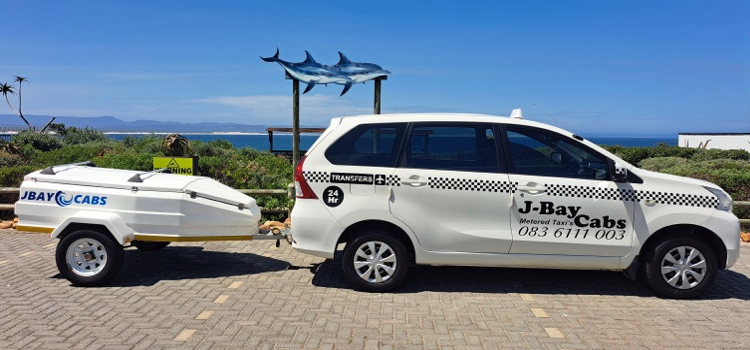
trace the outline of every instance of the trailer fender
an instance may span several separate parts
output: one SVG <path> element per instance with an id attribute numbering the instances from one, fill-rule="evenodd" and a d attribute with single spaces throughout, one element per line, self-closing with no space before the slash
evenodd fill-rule
<path id="1" fill-rule="evenodd" d="M 116 241 L 122 245 L 128 243 L 134 239 L 134 232 L 125 222 L 121 217 L 113 213 L 85 211 L 80 211 L 64 220 L 50 235 L 51 238 L 56 238 L 66 230 L 71 225 L 79 225 L 83 224 L 98 225 L 104 226 L 111 234 Z"/>

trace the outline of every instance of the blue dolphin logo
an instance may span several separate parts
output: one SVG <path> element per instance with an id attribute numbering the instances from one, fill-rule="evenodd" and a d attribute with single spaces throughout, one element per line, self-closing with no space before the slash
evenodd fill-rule
<path id="1" fill-rule="evenodd" d="M 66 193 L 62 191 L 58 191 L 55 196 L 55 201 L 60 207 L 64 207 L 68 206 L 73 202 L 73 198 L 69 199 L 65 199 L 65 195 Z"/>

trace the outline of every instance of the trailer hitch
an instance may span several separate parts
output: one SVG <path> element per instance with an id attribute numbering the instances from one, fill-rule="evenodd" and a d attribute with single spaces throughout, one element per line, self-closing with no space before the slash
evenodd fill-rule
<path id="1" fill-rule="evenodd" d="M 282 239 L 291 245 L 292 243 L 292 237 L 291 228 L 282 228 L 274 227 L 269 230 L 265 230 L 261 229 L 257 235 L 253 235 L 253 239 L 266 240 L 276 240 L 276 247 L 280 247 L 280 243 Z"/>

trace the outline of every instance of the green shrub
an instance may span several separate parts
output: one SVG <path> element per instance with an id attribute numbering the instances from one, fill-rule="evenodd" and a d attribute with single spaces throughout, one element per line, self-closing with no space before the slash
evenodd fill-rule
<path id="1" fill-rule="evenodd" d="M 126 135 L 121 141 L 124 146 L 128 148 L 134 148 L 137 143 L 139 142 L 139 138 L 135 137 L 131 135 Z"/>
<path id="2" fill-rule="evenodd" d="M 52 165 L 70 164 L 89 160 L 93 160 L 97 157 L 111 151 L 114 145 L 108 141 L 103 143 L 94 143 L 69 145 L 62 148 L 46 152 L 40 152 L 34 156 L 33 164 L 40 168 Z"/>
<path id="3" fill-rule="evenodd" d="M 153 170 L 153 159 L 152 155 L 144 153 L 126 152 L 128 153 L 107 153 L 100 157 L 93 158 L 94 163 L 99 167 L 121 169 L 130 170 L 149 171 Z"/>
<path id="4" fill-rule="evenodd" d="M 230 150 L 234 149 L 234 147 L 232 143 L 227 140 L 221 139 L 216 139 L 218 140 L 213 140 L 208 142 L 207 144 L 211 146 L 220 148 L 228 150 Z"/>
<path id="5" fill-rule="evenodd" d="M 743 150 L 727 150 L 690 148 L 664 145 L 663 144 L 655 147 L 633 147 L 611 146 L 605 146 L 604 148 L 615 154 L 619 157 L 628 162 L 635 165 L 639 165 L 644 159 L 666 157 L 677 157 L 687 159 L 692 159 L 698 161 L 717 159 L 750 160 L 750 153 Z"/>
<path id="6" fill-rule="evenodd" d="M 698 161 L 713 160 L 724 159 L 739 160 L 750 161 L 750 152 L 743 150 L 730 150 L 708 149 L 700 149 L 692 155 L 691 160 Z"/>
<path id="7" fill-rule="evenodd" d="M 129 151 L 132 151 L 142 153 L 146 153 L 155 156 L 162 156 L 163 154 L 161 148 L 162 138 L 152 135 L 134 136 L 128 135 L 122 141 L 118 141 L 118 145 Z"/>
<path id="8" fill-rule="evenodd" d="M 81 129 L 74 127 L 70 127 L 65 129 L 64 133 L 62 135 L 62 139 L 63 143 L 70 145 L 90 143 L 93 142 L 108 142 L 112 140 L 102 133 L 94 129 L 88 127 Z"/>
<path id="9" fill-rule="evenodd" d="M 34 149 L 45 152 L 63 147 L 62 141 L 55 135 L 42 133 L 28 132 L 21 132 L 13 137 L 13 143 L 19 147 L 27 145 L 31 145 Z"/>
<path id="10" fill-rule="evenodd" d="M 199 141 L 191 142 L 190 154 L 196 156 L 203 157 L 207 157 L 224 156 L 234 152 L 233 148 L 228 148 L 224 145 L 220 143 L 212 142 L 205 143 Z"/>
<path id="11" fill-rule="evenodd" d="M 668 172 L 671 168 L 687 164 L 689 160 L 683 158 L 675 157 L 659 157 L 657 158 L 651 158 L 645 159 L 640 162 L 639 167 L 648 170 L 660 172 Z"/>
<path id="12" fill-rule="evenodd" d="M 22 165 L 27 162 L 24 158 L 17 154 L 14 154 L 3 151 L 0 151 L 0 167 L 10 167 L 15 166 Z"/>
<path id="13" fill-rule="evenodd" d="M 0 168 L 0 187 L 19 187 L 22 182 L 25 175 L 34 171 L 38 169 L 28 165 L 21 165 L 23 166 L 5 167 Z"/>

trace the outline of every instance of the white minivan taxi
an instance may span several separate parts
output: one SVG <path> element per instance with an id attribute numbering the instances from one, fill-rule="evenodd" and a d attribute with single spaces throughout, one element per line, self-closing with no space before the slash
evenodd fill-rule
<path id="1" fill-rule="evenodd" d="M 658 296 L 673 298 L 694 298 L 709 289 L 719 269 L 728 269 L 738 260 L 740 249 L 740 224 L 732 212 L 732 199 L 720 186 L 704 181 L 642 170 L 577 135 L 552 126 L 523 119 L 517 109 L 510 117 L 467 114 L 403 114 L 336 117 L 295 168 L 296 201 L 292 213 L 294 249 L 331 260 L 343 242 L 342 264 L 344 276 L 354 289 L 375 292 L 390 290 L 403 281 L 411 264 L 623 271 L 630 279 L 643 278 Z"/>

